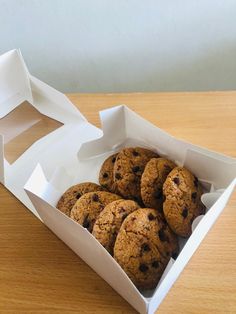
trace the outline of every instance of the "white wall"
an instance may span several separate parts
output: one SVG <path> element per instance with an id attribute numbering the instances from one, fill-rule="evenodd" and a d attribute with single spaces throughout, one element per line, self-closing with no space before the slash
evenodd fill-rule
<path id="1" fill-rule="evenodd" d="M 14 48 L 20 48 L 32 74 L 65 92 L 110 92 L 133 91 L 160 91 L 236 89 L 236 0 L 230 0 L 99 0 L 0 0 L 0 54 Z"/>

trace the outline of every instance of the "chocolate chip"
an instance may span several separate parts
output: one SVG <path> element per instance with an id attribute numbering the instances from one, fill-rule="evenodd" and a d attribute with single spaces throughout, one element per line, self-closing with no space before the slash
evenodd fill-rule
<path id="1" fill-rule="evenodd" d="M 157 261 L 153 261 L 152 264 L 153 269 L 154 268 L 158 268 L 159 266 L 159 262 Z"/>
<path id="2" fill-rule="evenodd" d="M 161 229 L 158 231 L 158 235 L 161 241 L 164 242 L 169 242 L 169 239 L 166 235 L 163 229 Z"/>
<path id="3" fill-rule="evenodd" d="M 120 174 L 121 173 L 116 172 L 118 173 L 115 173 L 115 177 L 118 181 L 119 180 L 122 178 Z"/>
<path id="4" fill-rule="evenodd" d="M 139 269 L 142 273 L 143 271 L 143 273 L 148 271 L 148 266 L 145 264 L 140 264 Z"/>
<path id="5" fill-rule="evenodd" d="M 136 219 L 136 217 L 132 217 L 131 220 L 131 221 L 135 221 Z"/>
<path id="6" fill-rule="evenodd" d="M 181 215 L 185 218 L 188 216 L 188 209 L 186 206 L 183 210 Z"/>
<path id="7" fill-rule="evenodd" d="M 155 198 L 157 199 L 161 199 L 162 197 L 162 190 L 157 190 L 154 195 Z"/>
<path id="8" fill-rule="evenodd" d="M 175 184 L 179 185 L 180 181 L 178 177 L 175 177 L 173 180 Z"/>
<path id="9" fill-rule="evenodd" d="M 195 187 L 198 187 L 198 178 L 196 177 L 194 177 L 194 183 Z"/>
<path id="10" fill-rule="evenodd" d="M 88 229 L 90 226 L 90 222 L 88 218 L 89 215 L 87 214 L 82 225 L 83 225 L 84 228 Z"/>
<path id="11" fill-rule="evenodd" d="M 116 159 L 116 157 L 113 157 L 112 159 L 112 163 L 115 163 Z"/>
<path id="12" fill-rule="evenodd" d="M 135 173 L 141 170 L 139 166 L 135 166 L 132 168 L 132 172 Z"/>
<path id="13" fill-rule="evenodd" d="M 174 252 L 172 254 L 172 258 L 175 259 L 177 259 L 178 255 L 178 253 Z"/>
<path id="14" fill-rule="evenodd" d="M 197 197 L 197 192 L 193 192 L 191 196 L 194 201 Z"/>
<path id="15" fill-rule="evenodd" d="M 148 214 L 148 219 L 151 221 L 155 219 L 156 217 L 151 213 Z"/>
<path id="16" fill-rule="evenodd" d="M 133 151 L 133 155 L 135 156 L 139 156 L 139 153 L 137 151 Z"/>
<path id="17" fill-rule="evenodd" d="M 103 175 L 103 178 L 107 178 L 108 176 L 109 175 L 105 172 Z"/>
<path id="18" fill-rule="evenodd" d="M 99 200 L 99 196 L 97 194 L 93 194 L 92 199 L 94 202 L 98 202 Z"/>
<path id="19" fill-rule="evenodd" d="M 144 243 L 143 245 L 142 243 L 141 250 L 146 252 L 150 251 L 150 248 L 148 244 L 146 243 Z"/>
<path id="20" fill-rule="evenodd" d="M 78 199 L 82 196 L 81 193 L 78 193 L 76 196 L 77 200 Z"/>

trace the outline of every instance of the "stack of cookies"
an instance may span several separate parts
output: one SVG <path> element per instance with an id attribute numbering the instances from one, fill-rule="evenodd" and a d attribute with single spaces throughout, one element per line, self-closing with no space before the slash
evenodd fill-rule
<path id="1" fill-rule="evenodd" d="M 179 167 L 172 161 L 161 157 L 151 150 L 139 147 L 130 147 L 108 157 L 102 164 L 99 175 L 99 185 L 91 182 L 80 183 L 68 189 L 62 196 L 57 204 L 57 208 L 87 229 L 115 259 L 138 288 L 143 290 L 155 288 L 163 272 L 171 257 L 176 258 L 179 252 L 178 241 L 178 236 L 187 237 L 191 235 L 191 227 L 194 219 L 205 212 L 205 208 L 201 202 L 202 188 L 197 178 L 190 171 L 183 167 Z"/>

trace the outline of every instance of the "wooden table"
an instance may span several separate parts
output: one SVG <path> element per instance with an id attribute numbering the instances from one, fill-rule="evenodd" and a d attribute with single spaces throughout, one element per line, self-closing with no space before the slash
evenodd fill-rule
<path id="1" fill-rule="evenodd" d="M 49 230 L 34 217 L 17 199 L 1 186 L 0 193 L 0 313 L 118 313 L 136 313 L 134 309 Z M 69 95 L 72 102 L 76 104 L 91 123 L 100 126 L 98 111 L 116 104 L 125 104 L 151 122 L 175 136 L 231 156 L 236 158 L 236 92 L 207 92 L 203 93 L 103 94 L 79 94 Z M 236 313 L 236 191 L 220 217 L 199 248 L 159 308 L 159 313 Z"/>

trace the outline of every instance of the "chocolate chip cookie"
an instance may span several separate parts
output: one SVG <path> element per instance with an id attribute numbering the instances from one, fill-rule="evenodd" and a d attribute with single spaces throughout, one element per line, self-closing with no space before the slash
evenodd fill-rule
<path id="1" fill-rule="evenodd" d="M 163 209 L 164 215 L 168 224 L 173 231 L 178 235 L 183 237 L 187 237 L 191 235 L 191 226 L 194 219 L 198 216 L 205 213 L 205 208 L 201 201 L 201 195 L 203 194 L 203 190 L 197 178 L 190 171 L 183 167 L 175 167 L 169 174 L 163 186 L 163 193 L 166 199 L 163 205 Z"/>
<path id="2" fill-rule="evenodd" d="M 56 207 L 61 211 L 67 215 L 70 216 L 71 209 L 79 198 L 86 193 L 91 192 L 99 191 L 103 191 L 104 189 L 100 186 L 97 184 L 90 182 L 86 182 L 84 183 L 80 183 L 73 186 L 66 190 L 61 197 L 58 202 Z"/>
<path id="3" fill-rule="evenodd" d="M 92 192 L 85 194 L 76 202 L 71 211 L 70 217 L 74 220 L 76 221 L 91 232 L 93 228 L 93 226 L 100 213 L 104 208 L 107 205 L 112 202 L 121 198 L 121 197 L 115 194 L 108 192 L 103 191 L 100 191 L 96 192 Z"/>
<path id="4" fill-rule="evenodd" d="M 163 158 L 152 158 L 146 165 L 143 173 L 141 179 L 141 194 L 142 200 L 145 206 L 150 208 L 154 208 L 162 212 L 163 202 L 163 194 L 162 189 L 167 176 L 176 165 L 175 163 L 167 159 Z"/>
<path id="5" fill-rule="evenodd" d="M 114 169 L 114 181 L 120 194 L 125 198 L 134 200 L 141 203 L 140 183 L 142 174 L 147 163 L 151 158 L 159 157 L 156 153 L 150 150 L 144 148 L 137 147 L 133 148 L 125 148 L 120 151 L 116 158 Z"/>
<path id="6" fill-rule="evenodd" d="M 116 160 L 116 156 L 118 155 L 117 153 L 108 157 L 103 163 L 100 170 L 99 177 L 99 182 L 101 185 L 101 186 L 105 188 L 109 191 L 113 193 L 117 193 L 115 183 L 113 177 L 113 173 L 114 165 Z"/>
<path id="7" fill-rule="evenodd" d="M 123 221 L 129 214 L 133 212 L 139 208 L 138 204 L 132 200 L 117 200 L 107 205 L 102 211 L 99 215 L 93 227 L 92 233 L 97 239 L 108 251 L 113 256 L 113 249 L 116 237 Z"/>
<path id="8" fill-rule="evenodd" d="M 155 288 L 171 256 L 176 257 L 179 249 L 176 235 L 172 232 L 160 214 L 155 209 L 141 208 L 130 214 L 124 221 L 116 238 L 114 249 L 114 257 L 136 286 L 140 289 L 151 289 Z"/>

